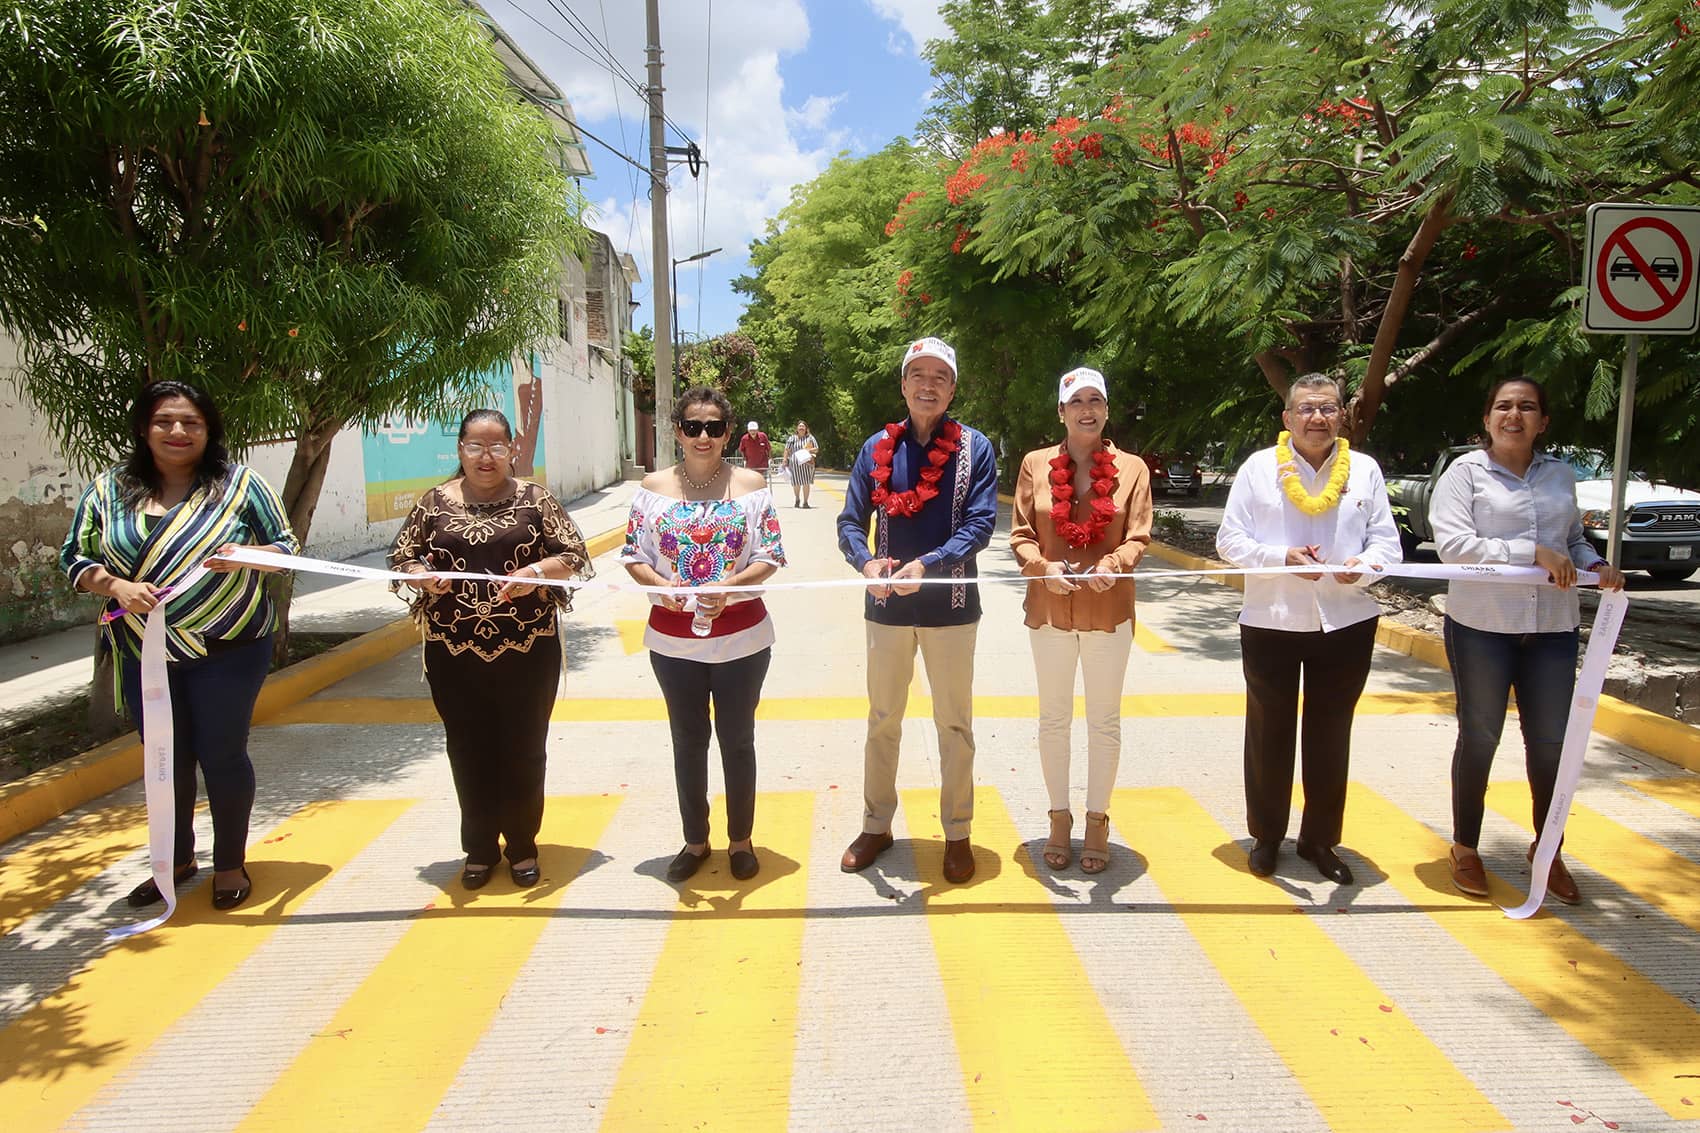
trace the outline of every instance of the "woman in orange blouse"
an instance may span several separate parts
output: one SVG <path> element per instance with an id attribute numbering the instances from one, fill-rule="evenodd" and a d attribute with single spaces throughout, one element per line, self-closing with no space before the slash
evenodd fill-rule
<path id="1" fill-rule="evenodd" d="M 1095 370 L 1079 367 L 1059 381 L 1058 414 L 1067 431 L 1064 443 L 1032 451 L 1023 458 L 1016 489 L 1010 546 L 1028 583 L 1024 606 L 1036 670 L 1040 707 L 1039 738 L 1041 765 L 1050 800 L 1050 833 L 1042 856 L 1051 869 L 1066 869 L 1071 860 L 1069 782 L 1073 694 L 1076 669 L 1083 673 L 1088 734 L 1087 813 L 1080 862 L 1083 873 L 1100 873 L 1109 865 L 1107 807 L 1119 763 L 1121 744 L 1120 698 L 1131 647 L 1135 600 L 1133 580 L 1101 577 L 1132 572 L 1149 544 L 1152 508 L 1148 468 L 1139 456 L 1121 451 L 1103 437 L 1108 408 L 1105 378 Z"/>

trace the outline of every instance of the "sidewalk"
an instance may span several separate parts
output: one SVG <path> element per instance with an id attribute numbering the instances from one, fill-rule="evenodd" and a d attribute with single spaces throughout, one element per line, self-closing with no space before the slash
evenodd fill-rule
<path id="1" fill-rule="evenodd" d="M 338 683 L 254 728 L 259 793 L 248 858 L 256 895 L 232 915 L 211 911 L 204 868 L 170 925 L 126 944 L 106 944 L 104 929 L 133 919 L 121 898 L 145 871 L 139 785 L 132 784 L 0 848 L 0 1111 L 16 1129 L 361 1129 L 741 1130 L 1192 1129 L 1283 1131 L 1678 1129 L 1700 1117 L 1700 779 L 1595 735 L 1565 849 L 1586 900 L 1519 923 L 1451 891 L 1442 862 L 1450 823 L 1446 770 L 1455 728 L 1446 673 L 1380 648 L 1357 720 L 1344 850 L 1359 884 L 1336 888 L 1286 848 L 1272 880 L 1247 874 L 1240 758 L 1243 703 L 1233 589 L 1187 580 L 1145 580 L 1124 699 L 1124 756 L 1111 810 L 1112 866 L 1096 877 L 1036 865 L 1049 805 L 1037 765 L 1033 671 L 1017 586 L 986 585 L 976 658 L 976 879 L 963 887 L 942 882 L 936 744 L 925 671 L 918 664 L 905 725 L 896 844 L 865 874 L 841 873 L 836 858 L 860 826 L 865 636 L 857 595 L 835 590 L 769 592 L 779 636 L 759 716 L 758 877 L 738 883 L 727 874 L 721 800 L 714 800 L 713 858 L 689 884 L 668 885 L 662 871 L 680 844 L 666 717 L 642 643 L 643 597 L 591 590 L 576 601 L 551 736 L 540 886 L 517 891 L 503 873 L 476 894 L 458 886 L 457 811 L 441 737 L 413 648 Z M 1526 882 L 1527 794 L 1514 725 L 1499 753 L 1482 845 L 1498 904 L 1514 904 Z M 780 506 L 790 582 L 845 577 L 833 527 L 840 479 L 822 475 L 810 512 Z M 987 578 L 1011 577 L 1005 524 L 981 564 Z M 1076 726 L 1076 776 L 1084 776 L 1084 729 Z M 203 866 L 211 829 L 197 816 Z"/>
<path id="2" fill-rule="evenodd" d="M 54 704 L 88 691 L 97 630 L 90 624 L 0 647 L 0 727 L 9 727 Z M 403 601 L 382 586 L 305 573 L 298 575 L 291 610 L 291 629 L 307 633 L 357 634 L 377 629 L 407 615 Z M 636 481 L 622 481 L 578 498 L 565 505 L 588 541 L 613 530 L 623 531 Z M 343 560 L 363 566 L 384 567 L 387 553 L 387 547 Z"/>

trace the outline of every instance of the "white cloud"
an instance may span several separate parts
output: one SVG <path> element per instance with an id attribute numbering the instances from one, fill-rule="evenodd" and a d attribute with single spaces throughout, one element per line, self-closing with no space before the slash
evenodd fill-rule
<path id="1" fill-rule="evenodd" d="M 867 0 L 870 7 L 881 17 L 898 23 L 908 38 L 910 51 L 918 56 L 928 40 L 947 38 L 948 26 L 939 11 L 939 0 Z"/>
<path id="2" fill-rule="evenodd" d="M 781 62 L 808 46 L 809 26 L 802 0 L 720 0 L 712 6 L 713 26 L 704 3 L 663 2 L 661 9 L 666 115 L 701 147 L 707 166 L 696 181 L 681 164 L 669 175 L 670 258 L 676 259 L 713 247 L 725 249 L 704 268 L 708 278 L 739 272 L 750 240 L 764 233 L 766 220 L 788 203 L 792 187 L 815 177 L 837 151 L 845 135 L 832 121 L 845 96 L 810 95 L 797 104 L 787 101 Z M 630 86 L 568 47 L 564 40 L 588 52 L 592 49 L 542 0 L 484 0 L 488 11 L 563 90 L 584 126 L 647 165 L 646 106 Z M 647 296 L 654 278 L 645 174 L 594 144 L 589 151 L 600 176 L 592 189 L 599 197 L 590 222 L 636 258 L 645 281 L 639 292 Z M 580 18 L 607 45 L 640 86 L 646 77 L 644 5 L 626 0 L 554 0 Z M 695 292 L 697 265 L 680 268 L 680 289 Z M 683 145 L 683 139 L 669 129 L 668 145 Z M 703 307 L 713 309 L 705 290 Z M 701 222 L 706 193 L 706 224 Z"/>

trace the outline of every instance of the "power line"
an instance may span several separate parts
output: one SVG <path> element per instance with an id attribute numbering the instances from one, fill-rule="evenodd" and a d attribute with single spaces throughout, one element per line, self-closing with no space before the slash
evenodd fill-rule
<path id="1" fill-rule="evenodd" d="M 604 39 L 598 37 L 586 22 L 560 0 L 544 0 L 591 49 L 598 58 L 592 60 L 626 83 L 641 96 L 647 97 L 647 91 L 625 67 Z M 686 143 L 691 140 L 687 132 L 664 113 L 663 119 Z"/>
<path id="2" fill-rule="evenodd" d="M 710 84 L 712 57 L 713 0 L 708 0 L 705 39 L 705 84 L 703 140 L 708 141 L 710 126 Z M 698 221 L 698 239 L 699 249 L 706 245 L 706 226 L 708 191 L 708 174 L 705 167 L 698 179 L 699 214 Z M 699 340 L 702 333 L 702 307 L 706 262 L 699 261 L 697 275 L 696 330 Z"/>
<path id="3" fill-rule="evenodd" d="M 628 232 L 623 247 L 630 248 L 636 220 L 635 202 L 637 195 L 637 182 L 635 173 L 629 175 L 629 182 L 632 204 L 628 211 Z M 611 85 L 620 132 L 622 147 L 628 146 L 624 126 L 623 109 L 620 104 L 618 90 L 619 86 L 617 77 L 611 76 Z M 606 13 L 603 0 L 597 0 L 602 25 L 604 41 L 609 37 Z M 640 140 L 642 130 L 640 125 Z"/>

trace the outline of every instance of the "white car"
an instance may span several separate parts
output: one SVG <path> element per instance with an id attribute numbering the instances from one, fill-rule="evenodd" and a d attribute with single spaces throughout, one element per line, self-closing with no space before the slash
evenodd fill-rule
<path id="1" fill-rule="evenodd" d="M 1700 568 L 1700 492 L 1651 482 L 1634 472 L 1625 484 L 1625 518 L 1621 548 L 1621 567 L 1625 570 L 1643 570 L 1659 581 L 1674 582 L 1687 578 Z M 1608 542 L 1612 495 L 1611 462 L 1604 454 L 1590 450 L 1561 450 L 1553 454 L 1568 462 L 1577 478 L 1576 493 L 1586 537 L 1603 556 Z"/>

